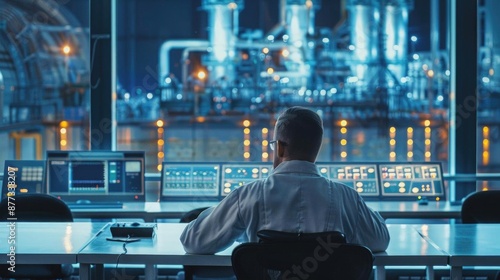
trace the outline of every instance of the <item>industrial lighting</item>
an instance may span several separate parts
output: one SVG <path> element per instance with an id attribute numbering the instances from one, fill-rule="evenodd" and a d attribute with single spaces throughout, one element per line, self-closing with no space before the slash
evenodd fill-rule
<path id="1" fill-rule="evenodd" d="M 71 47 L 68 45 L 66 45 L 62 47 L 62 50 L 63 54 L 67 55 L 70 54 L 71 51 Z"/>
<path id="2" fill-rule="evenodd" d="M 206 73 L 203 71 L 199 71 L 197 74 L 198 79 L 203 80 L 206 78 Z"/>

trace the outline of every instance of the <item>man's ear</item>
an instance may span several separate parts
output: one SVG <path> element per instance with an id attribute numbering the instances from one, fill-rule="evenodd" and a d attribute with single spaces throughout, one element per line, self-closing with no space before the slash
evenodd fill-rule
<path id="1" fill-rule="evenodd" d="M 283 158 L 285 154 L 285 149 L 286 145 L 282 144 L 284 143 L 280 141 L 277 141 L 277 148 L 276 152 L 279 158 Z"/>

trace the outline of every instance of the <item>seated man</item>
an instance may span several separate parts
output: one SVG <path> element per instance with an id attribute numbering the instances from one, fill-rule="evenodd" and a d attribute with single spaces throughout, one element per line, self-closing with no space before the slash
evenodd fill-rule
<path id="1" fill-rule="evenodd" d="M 198 218 L 188 224 L 180 238 L 187 253 L 211 254 L 224 250 L 236 241 L 245 242 L 258 242 L 257 231 L 265 229 L 300 233 L 331 231 L 340 231 L 344 233 L 348 243 L 355 243 L 367 246 L 374 252 L 386 250 L 390 237 L 384 220 L 378 213 L 369 209 L 359 194 L 352 188 L 321 176 L 315 163 L 323 139 L 323 122 L 317 113 L 302 107 L 292 107 L 282 113 L 275 124 L 274 139 L 269 145 L 274 152 L 274 168 L 268 178 L 255 181 L 233 191 L 215 207 L 206 210 L 200 214 Z"/>

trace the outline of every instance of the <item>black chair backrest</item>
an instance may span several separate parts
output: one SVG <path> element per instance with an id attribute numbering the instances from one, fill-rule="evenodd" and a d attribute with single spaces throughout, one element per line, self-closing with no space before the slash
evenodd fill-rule
<path id="1" fill-rule="evenodd" d="M 337 231 L 322 232 L 310 233 L 299 233 L 285 232 L 270 230 L 261 230 L 256 233 L 259 238 L 259 242 L 264 243 L 272 243 L 295 242 L 299 241 L 306 242 L 318 242 L 317 238 L 324 238 L 328 239 L 331 243 L 346 243 L 345 235 L 341 232 Z"/>
<path id="2" fill-rule="evenodd" d="M 71 211 L 65 203 L 56 197 L 47 194 L 35 193 L 30 194 L 19 194 L 13 197 L 15 199 L 10 202 L 14 202 L 15 208 L 14 214 L 18 221 L 29 222 L 73 222 L 73 217 Z M 14 217 L 9 215 L 9 203 L 8 196 L 0 201 L 0 219 L 4 221 L 8 218 Z"/>
<path id="3" fill-rule="evenodd" d="M 198 217 L 203 211 L 209 208 L 210 207 L 200 207 L 202 208 L 197 208 L 189 211 L 184 214 L 180 219 L 179 222 L 182 223 L 187 223 L 192 221 Z"/>
<path id="4" fill-rule="evenodd" d="M 305 238 L 302 234 L 299 241 L 297 233 L 281 233 L 290 240 L 274 242 L 267 238 L 258 243 L 244 243 L 237 246 L 232 252 L 232 266 L 238 280 L 262 280 L 295 279 L 321 280 L 328 279 L 347 279 L 360 280 L 369 279 L 373 268 L 373 254 L 367 247 L 355 244 L 340 243 L 335 241 L 343 238 L 343 234 L 328 232 L 323 235 L 319 233 L 311 234 Z M 290 237 L 295 234 L 295 241 Z"/>
<path id="5" fill-rule="evenodd" d="M 488 191 L 482 191 L 473 193 L 468 195 L 464 200 L 461 210 L 461 217 L 463 223 L 500 223 L 500 190 L 492 190 Z"/>

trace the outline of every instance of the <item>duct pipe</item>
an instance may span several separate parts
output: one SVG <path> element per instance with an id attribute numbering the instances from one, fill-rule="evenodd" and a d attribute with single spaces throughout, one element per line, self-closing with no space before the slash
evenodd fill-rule
<path id="1" fill-rule="evenodd" d="M 172 49 L 195 48 L 193 47 L 200 48 L 207 48 L 210 46 L 207 40 L 173 40 L 171 41 L 167 41 L 163 43 L 160 49 L 159 56 L 159 70 L 158 77 L 160 87 L 166 86 L 165 79 L 170 73 L 170 52 Z"/>
<path id="2" fill-rule="evenodd" d="M 431 36 L 431 56 L 432 62 L 431 69 L 434 69 L 439 63 L 438 53 L 439 51 L 439 0 L 431 0 L 431 8 L 430 6 L 431 14 L 431 32 L 430 30 Z"/>

